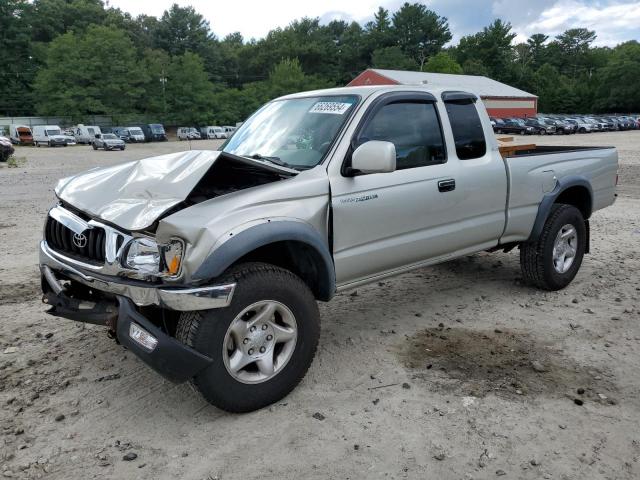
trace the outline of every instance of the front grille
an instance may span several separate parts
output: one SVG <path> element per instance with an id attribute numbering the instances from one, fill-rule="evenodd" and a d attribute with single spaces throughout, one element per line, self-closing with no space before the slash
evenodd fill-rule
<path id="1" fill-rule="evenodd" d="M 48 216 L 45 232 L 45 237 L 49 247 L 64 254 L 90 263 L 101 264 L 105 262 L 105 245 L 106 237 L 104 229 L 98 227 L 94 227 L 86 230 L 82 233 L 86 238 L 86 242 L 80 241 L 74 242 L 74 232 L 53 218 Z M 85 244 L 81 247 L 77 244 Z"/>

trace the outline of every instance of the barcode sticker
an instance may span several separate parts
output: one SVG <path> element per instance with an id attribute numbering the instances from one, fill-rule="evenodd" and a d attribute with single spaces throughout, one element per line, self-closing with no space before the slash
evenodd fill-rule
<path id="1" fill-rule="evenodd" d="M 309 111 L 309 113 L 319 113 L 332 114 L 343 115 L 349 108 L 352 104 L 348 103 L 336 102 L 317 102 Z"/>

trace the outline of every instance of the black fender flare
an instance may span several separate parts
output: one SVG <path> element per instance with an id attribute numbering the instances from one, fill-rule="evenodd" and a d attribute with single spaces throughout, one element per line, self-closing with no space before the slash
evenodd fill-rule
<path id="1" fill-rule="evenodd" d="M 563 192 L 572 187 L 579 186 L 587 189 L 591 200 L 591 206 L 585 219 L 588 225 L 588 219 L 591 213 L 593 198 L 593 190 L 589 181 L 584 176 L 567 176 L 557 182 L 557 184 L 553 191 L 545 194 L 539 206 L 538 211 L 531 234 L 528 241 L 535 241 L 540 237 L 545 223 L 551 211 L 551 209 L 557 199 Z"/>
<path id="2" fill-rule="evenodd" d="M 332 256 L 323 238 L 314 227 L 301 221 L 285 220 L 277 221 L 268 221 L 248 228 L 234 235 L 212 251 L 192 276 L 195 281 L 206 281 L 222 275 L 231 265 L 244 256 L 260 247 L 277 242 L 288 241 L 294 241 L 303 243 L 314 250 L 320 260 L 317 265 L 319 278 L 318 299 L 328 301 L 336 292 L 336 281 L 335 268 Z"/>

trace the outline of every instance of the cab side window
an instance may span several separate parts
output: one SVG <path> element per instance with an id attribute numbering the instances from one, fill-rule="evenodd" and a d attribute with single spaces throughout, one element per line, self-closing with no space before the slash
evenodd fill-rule
<path id="1" fill-rule="evenodd" d="M 486 143 L 481 121 L 474 101 L 470 99 L 466 99 L 446 102 L 446 107 L 454 138 L 457 156 L 461 160 L 465 160 L 477 158 L 484 156 L 486 152 Z M 516 122 L 506 121 L 507 125 L 512 125 Z"/>
<path id="2" fill-rule="evenodd" d="M 439 120 L 434 104 L 429 102 L 400 101 L 383 106 L 366 125 L 358 137 L 358 145 L 372 140 L 385 141 L 393 143 L 396 149 L 396 170 L 446 163 L 445 146 Z"/>

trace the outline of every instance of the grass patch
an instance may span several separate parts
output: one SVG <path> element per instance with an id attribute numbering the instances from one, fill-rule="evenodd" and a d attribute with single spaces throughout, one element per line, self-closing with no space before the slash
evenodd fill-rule
<path id="1" fill-rule="evenodd" d="M 26 157 L 16 157 L 15 155 L 11 155 L 7 160 L 7 167 L 10 168 L 18 168 L 24 166 L 26 163 Z"/>

